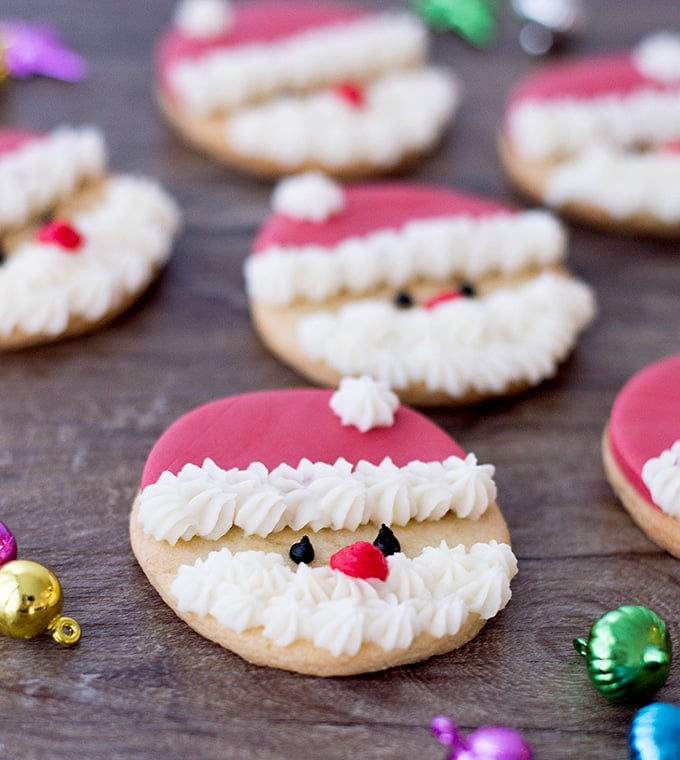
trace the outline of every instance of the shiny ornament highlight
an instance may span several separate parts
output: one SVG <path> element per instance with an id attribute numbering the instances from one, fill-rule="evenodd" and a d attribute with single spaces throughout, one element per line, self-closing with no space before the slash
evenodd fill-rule
<path id="1" fill-rule="evenodd" d="M 32 638 L 49 631 L 56 642 L 65 646 L 71 646 L 79 641 L 81 632 L 79 624 L 71 618 L 62 616 L 63 596 L 61 586 L 56 576 L 45 566 L 30 560 L 13 560 L 0 567 L 0 633 L 15 638 Z"/>
<path id="2" fill-rule="evenodd" d="M 680 755 L 680 708 L 668 703 L 652 703 L 638 711 L 632 721 L 628 737 L 630 760 L 676 760 Z"/>
<path id="3" fill-rule="evenodd" d="M 511 5 L 514 12 L 524 23 L 519 34 L 520 45 L 525 52 L 534 56 L 544 55 L 560 47 L 573 36 L 579 33 L 584 29 L 587 19 L 587 13 L 582 0 L 511 0 Z"/>
<path id="4" fill-rule="evenodd" d="M 441 744 L 450 748 L 446 755 L 444 760 L 532 760 L 532 751 L 530 747 L 519 733 L 510 728 L 490 726 L 484 726 L 464 737 L 452 721 L 444 716 L 437 716 L 431 722 L 431 729 L 434 736 Z"/>
<path id="5" fill-rule="evenodd" d="M 17 558 L 17 544 L 14 535 L 4 523 L 0 520 L 0 566 Z"/>
<path id="6" fill-rule="evenodd" d="M 625 605 L 608 612 L 594 623 L 587 638 L 573 639 L 574 648 L 587 660 L 588 672 L 592 683 L 605 698 L 617 703 L 632 703 L 646 700 L 663 685 L 670 669 L 672 658 L 672 646 L 666 624 L 660 617 L 646 607 L 633 605 Z"/>

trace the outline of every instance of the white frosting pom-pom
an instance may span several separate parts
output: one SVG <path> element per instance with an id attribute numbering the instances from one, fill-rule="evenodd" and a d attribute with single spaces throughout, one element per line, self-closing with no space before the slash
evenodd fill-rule
<path id="1" fill-rule="evenodd" d="M 342 186 L 320 172 L 309 172 L 282 180 L 275 188 L 272 198 L 272 207 L 275 212 L 296 220 L 318 223 L 324 222 L 329 218 L 343 209 L 345 204 L 345 195 Z"/>
<path id="2" fill-rule="evenodd" d="M 658 81 L 669 83 L 675 82 L 680 83 L 680 35 L 670 32 L 662 31 L 646 37 L 638 44 L 633 53 L 633 62 L 638 71 L 645 76 Z"/>
<path id="3" fill-rule="evenodd" d="M 208 39 L 219 35 L 229 30 L 233 24 L 233 10 L 229 0 L 180 0 L 174 14 L 174 24 L 186 36 L 198 39 Z"/>
<path id="4" fill-rule="evenodd" d="M 356 378 L 348 377 L 342 379 L 339 388 L 332 396 L 330 400 L 330 406 L 334 413 L 340 418 L 342 425 L 352 425 L 356 427 L 363 433 L 375 427 L 391 427 L 394 421 L 394 412 L 399 408 L 399 399 L 389 388 L 385 382 L 375 380 L 367 375 Z"/>

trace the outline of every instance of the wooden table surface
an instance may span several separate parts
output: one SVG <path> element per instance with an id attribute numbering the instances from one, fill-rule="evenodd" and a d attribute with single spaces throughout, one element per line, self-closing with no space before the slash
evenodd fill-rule
<path id="1" fill-rule="evenodd" d="M 482 461 L 496 464 L 500 503 L 509 524 L 520 569 L 509 606 L 465 648 L 418 665 L 362 677 L 322 680 L 255 667 L 193 633 L 161 601 L 137 565 L 129 548 L 127 520 L 144 461 L 157 436 L 179 415 L 207 400 L 248 390 L 302 386 L 304 381 L 263 349 L 250 325 L 240 269 L 257 225 L 267 212 L 271 185 L 221 168 L 184 146 L 160 121 L 151 96 L 151 49 L 173 9 L 169 0 L 30 0 L 3 0 L 0 16 L 52 21 L 92 65 L 89 80 L 72 86 L 42 79 L 14 83 L 0 95 L 0 125 L 46 129 L 62 123 L 94 123 L 106 130 L 114 169 L 156 176 L 181 203 L 186 222 L 169 267 L 137 308 L 92 336 L 2 356 L 0 360 L 0 516 L 17 534 L 21 556 L 52 566 L 65 587 L 66 611 L 82 623 L 82 641 L 66 651 L 46 637 L 25 642 L 0 639 L 0 756 L 25 760 L 48 757 L 117 758 L 441 758 L 443 749 L 430 737 L 428 723 L 435 714 L 446 713 L 467 730 L 489 723 L 518 727 L 542 760 L 627 757 L 626 734 L 633 710 L 608 703 L 589 683 L 584 663 L 571 646 L 602 613 L 625 602 L 650 606 L 667 621 L 676 647 L 680 649 L 680 563 L 651 544 L 622 510 L 603 475 L 599 450 L 601 433 L 617 390 L 636 370 L 680 347 L 680 266 L 677 243 L 618 237 L 572 226 L 572 267 L 598 291 L 599 316 L 555 379 L 522 396 L 465 409 L 432 409 L 430 415 Z M 517 77 L 542 65 L 519 50 L 516 22 L 506 13 L 499 42 L 487 51 L 474 50 L 452 35 L 436 36 L 432 56 L 459 72 L 465 84 L 465 104 L 439 151 L 409 174 L 413 180 L 448 184 L 503 200 L 518 201 L 501 174 L 493 146 L 504 95 Z M 590 0 L 591 21 L 568 53 L 619 49 L 649 31 L 680 24 L 678 0 Z M 675 665 L 657 698 L 680 704 L 680 665 Z M 407 4 L 364 2 L 374 8 Z"/>

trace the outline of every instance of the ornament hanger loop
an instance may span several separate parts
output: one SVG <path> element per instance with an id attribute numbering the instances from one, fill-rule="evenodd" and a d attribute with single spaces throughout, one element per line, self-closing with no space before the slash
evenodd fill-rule
<path id="1" fill-rule="evenodd" d="M 79 641 L 81 634 L 81 629 L 79 623 L 73 618 L 59 615 L 49 624 L 48 629 L 51 633 L 54 640 L 61 645 L 66 647 L 74 645 Z"/>

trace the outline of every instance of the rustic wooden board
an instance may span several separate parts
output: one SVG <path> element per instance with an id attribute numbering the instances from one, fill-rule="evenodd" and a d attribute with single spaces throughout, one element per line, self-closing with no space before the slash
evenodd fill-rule
<path id="1" fill-rule="evenodd" d="M 0 751 L 3 757 L 38 758 L 69 754 L 94 760 L 167 758 L 440 758 L 443 753 L 427 731 L 432 716 L 445 712 L 467 729 L 490 723 L 517 726 L 543 760 L 625 758 L 625 736 L 633 710 L 608 704 L 588 683 L 584 663 L 570 645 L 604 611 L 625 602 L 649 605 L 666 619 L 677 647 L 680 640 L 680 563 L 656 548 L 640 533 L 617 502 L 603 476 L 599 452 L 600 436 L 617 389 L 640 367 L 680 347 L 679 244 L 613 236 L 572 227 L 572 265 L 598 292 L 601 313 L 557 378 L 528 394 L 467 409 L 432 409 L 431 416 L 482 460 L 496 464 L 499 495 L 521 565 L 511 604 L 476 640 L 461 650 L 416 666 L 364 677 L 323 681 L 251 666 L 189 631 L 158 598 L 131 557 L 126 524 L 146 454 L 161 431 L 183 412 L 209 399 L 246 390 L 300 386 L 304 382 L 265 351 L 251 330 L 240 270 L 256 227 L 268 208 L 270 185 L 214 165 L 182 144 L 161 122 L 154 107 L 150 82 L 152 44 L 172 13 L 170 1 L 4 0 L 1 15 L 52 21 L 91 64 L 91 78 L 75 86 L 39 79 L 13 84 L 0 95 L 0 125 L 46 128 L 62 123 L 96 123 L 106 131 L 114 168 L 158 177 L 180 201 L 187 221 L 169 268 L 141 304 L 111 326 L 92 336 L 0 357 L 0 517 L 16 531 L 22 556 L 44 562 L 56 571 L 65 587 L 67 612 L 82 622 L 83 641 L 67 652 L 45 639 L 22 642 L 0 639 Z M 459 71 L 465 83 L 465 103 L 441 150 L 411 173 L 411 179 L 450 184 L 505 200 L 517 200 L 501 174 L 493 146 L 505 92 L 519 76 L 541 64 L 523 55 L 516 42 L 517 24 L 506 13 L 500 41 L 488 51 L 475 51 L 453 36 L 437 35 L 433 57 Z M 574 52 L 619 49 L 649 31 L 680 22 L 677 0 L 597 0 L 586 33 L 570 48 Z M 680 673 L 676 664 L 658 698 L 680 704 Z"/>

